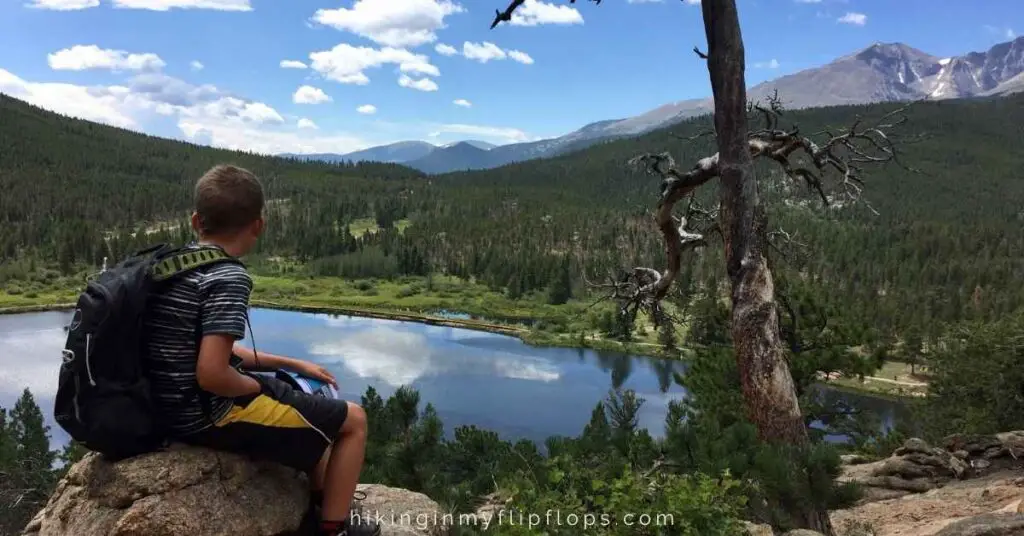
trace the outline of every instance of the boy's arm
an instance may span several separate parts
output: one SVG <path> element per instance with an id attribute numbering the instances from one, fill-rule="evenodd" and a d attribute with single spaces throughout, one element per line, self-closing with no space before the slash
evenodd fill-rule
<path id="1" fill-rule="evenodd" d="M 253 370 L 260 369 L 285 369 L 309 377 L 329 383 L 337 388 L 337 380 L 326 368 L 311 362 L 293 358 L 267 353 L 259 350 L 258 365 L 254 351 L 235 342 L 232 352 L 242 360 L 244 368 Z"/>
<path id="2" fill-rule="evenodd" d="M 258 357 L 258 364 L 253 350 L 235 342 L 231 351 L 242 360 L 242 368 L 253 370 L 260 369 L 277 369 L 281 368 L 296 371 L 295 369 L 301 365 L 302 361 L 296 359 L 264 352 L 260 351 Z"/>
<path id="3" fill-rule="evenodd" d="M 198 383 L 202 389 L 219 396 L 234 397 L 261 392 L 261 384 L 253 378 L 243 374 L 231 366 L 230 360 L 234 343 L 244 338 L 249 296 L 253 285 L 245 270 L 224 270 L 210 275 L 201 283 L 200 296 L 202 303 L 200 322 L 202 333 L 196 370 Z"/>
<path id="4" fill-rule="evenodd" d="M 234 339 L 231 335 L 219 334 L 210 334 L 203 337 L 200 348 L 197 366 L 197 380 L 202 389 L 211 393 L 225 397 L 236 397 L 261 392 L 261 385 L 254 378 L 240 373 L 229 364 Z"/>

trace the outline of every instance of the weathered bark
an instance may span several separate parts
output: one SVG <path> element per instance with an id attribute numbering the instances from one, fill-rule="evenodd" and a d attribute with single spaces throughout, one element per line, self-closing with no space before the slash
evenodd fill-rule
<path id="1" fill-rule="evenodd" d="M 701 3 L 708 46 L 707 60 L 715 105 L 714 120 L 719 151 L 720 213 L 728 275 L 732 285 L 732 336 L 748 418 L 757 426 L 759 436 L 765 441 L 795 445 L 806 445 L 809 440 L 780 336 L 772 275 L 763 251 L 765 217 L 758 197 L 758 188 L 748 141 L 747 101 L 745 87 L 745 55 L 735 0 L 705 0 Z M 810 511 L 794 513 L 805 527 L 829 535 L 834 533 L 827 512 Z"/>
<path id="2" fill-rule="evenodd" d="M 708 65 L 715 103 L 714 117 L 719 153 L 721 219 L 728 275 L 732 284 L 732 330 L 748 413 L 764 440 L 798 444 L 806 442 L 807 436 L 779 334 L 772 276 L 762 249 L 764 218 L 748 142 L 748 127 L 744 69 L 744 49 L 734 0 L 710 0 L 703 3 L 705 27 L 708 43 Z"/>

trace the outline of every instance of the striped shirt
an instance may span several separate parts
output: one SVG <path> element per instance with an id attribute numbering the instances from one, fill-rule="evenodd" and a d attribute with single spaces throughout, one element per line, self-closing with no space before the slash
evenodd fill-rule
<path id="1" fill-rule="evenodd" d="M 148 313 L 143 325 L 148 337 L 147 368 L 156 407 L 163 416 L 173 435 L 184 435 L 202 430 L 221 418 L 230 410 L 232 400 L 209 393 L 211 416 L 206 415 L 200 398 L 196 372 L 198 357 L 198 342 L 203 335 L 216 334 L 227 334 L 238 340 L 244 338 L 252 283 L 251 278 L 244 267 L 236 263 L 224 262 L 201 267 L 178 277 L 149 297 Z M 237 367 L 241 362 L 237 357 L 232 357 L 232 365 Z"/>

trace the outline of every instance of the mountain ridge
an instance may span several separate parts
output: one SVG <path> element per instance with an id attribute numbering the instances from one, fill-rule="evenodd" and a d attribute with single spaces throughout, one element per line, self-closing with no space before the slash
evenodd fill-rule
<path id="1" fill-rule="evenodd" d="M 1024 35 L 1015 39 L 997 44 L 982 52 L 974 51 L 955 57 L 941 58 L 906 44 L 877 42 L 820 66 L 806 69 L 754 85 L 748 89 L 748 99 L 763 100 L 777 92 L 784 105 L 791 109 L 928 99 L 946 99 L 1003 96 L 1024 91 Z M 405 160 L 391 160 L 432 174 L 471 169 L 487 169 L 522 161 L 556 156 L 601 142 L 643 134 L 692 117 L 713 113 L 713 99 L 709 96 L 667 103 L 633 117 L 596 121 L 560 137 L 498 146 L 482 151 L 473 151 L 455 144 L 437 148 Z M 372 153 L 377 147 L 342 156 L 348 158 L 358 153 Z"/>

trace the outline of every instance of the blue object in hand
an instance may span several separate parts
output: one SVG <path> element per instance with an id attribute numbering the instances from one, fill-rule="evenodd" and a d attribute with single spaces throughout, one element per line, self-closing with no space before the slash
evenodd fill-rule
<path id="1" fill-rule="evenodd" d="M 338 399 L 339 395 L 336 389 L 331 384 L 318 380 L 300 375 L 291 371 L 277 370 L 273 375 L 278 379 L 287 382 L 295 388 L 306 393 L 331 399 Z"/>

